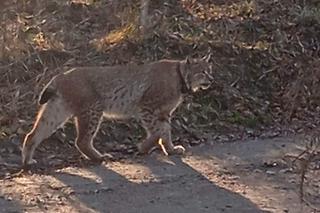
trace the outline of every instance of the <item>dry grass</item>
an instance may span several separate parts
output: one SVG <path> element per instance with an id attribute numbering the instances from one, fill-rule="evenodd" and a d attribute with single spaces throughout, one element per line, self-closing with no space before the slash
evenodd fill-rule
<path id="1" fill-rule="evenodd" d="M 196 109 L 192 107 L 182 112 L 194 117 L 195 128 L 198 120 L 206 121 L 208 129 L 221 124 L 222 128 L 237 130 L 237 125 L 227 125 L 232 121 L 237 120 L 236 124 L 247 126 L 246 122 L 238 122 L 242 119 L 232 119 L 236 115 L 245 118 L 249 116 L 260 119 L 254 126 L 259 129 L 260 120 L 276 121 L 280 122 L 288 111 L 291 119 L 298 115 L 305 120 L 308 107 L 313 107 L 312 101 L 316 100 L 316 82 L 306 78 L 317 74 L 317 49 L 319 42 L 316 25 L 301 25 L 301 17 L 312 17 L 312 20 L 317 20 L 317 11 L 302 6 L 292 7 L 292 2 L 238 1 L 226 1 L 216 5 L 210 1 L 195 1 L 187 0 L 168 2 L 164 4 L 151 3 L 150 10 L 151 29 L 145 37 L 139 29 L 140 1 L 118 1 L 112 4 L 105 0 L 98 1 L 82 0 L 65 1 L 59 0 L 52 2 L 41 0 L 32 2 L 31 0 L 22 4 L 11 5 L 7 12 L 2 15 L 0 43 L 0 60 L 1 108 L 3 114 L 1 120 L 28 119 L 33 112 L 25 107 L 36 108 L 35 99 L 39 90 L 48 79 L 67 63 L 68 66 L 99 65 L 122 63 L 133 61 L 140 62 L 156 60 L 163 58 L 183 58 L 187 55 L 195 57 L 202 57 L 208 55 L 215 68 L 216 86 L 208 93 L 204 94 L 196 100 L 203 106 Z M 285 107 L 287 102 L 292 109 Z M 216 115 L 207 116 L 207 112 Z M 49 54 L 41 54 L 49 50 Z"/>
<path id="2" fill-rule="evenodd" d="M 137 42 L 141 37 L 139 29 L 139 7 L 136 5 L 127 5 L 119 11 L 116 16 L 121 20 L 120 26 L 107 33 L 99 38 L 96 38 L 89 42 L 94 45 L 98 51 L 104 51 L 112 47 L 114 47 L 124 42 L 125 41 L 131 40 L 133 42 Z"/>
<path id="3" fill-rule="evenodd" d="M 131 23 L 118 29 L 112 31 L 105 36 L 99 39 L 95 39 L 92 43 L 96 46 L 97 50 L 99 51 L 107 49 L 124 41 L 138 38 L 138 26 L 135 24 Z"/>

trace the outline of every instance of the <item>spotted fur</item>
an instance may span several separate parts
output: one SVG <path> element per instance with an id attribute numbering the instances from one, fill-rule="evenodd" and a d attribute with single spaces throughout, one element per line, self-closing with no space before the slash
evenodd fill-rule
<path id="1" fill-rule="evenodd" d="M 194 92 L 201 88 L 206 89 L 211 82 L 208 75 L 210 66 L 205 61 L 173 60 L 162 60 L 156 62 L 140 65 L 131 63 L 126 65 L 102 67 L 78 67 L 56 76 L 47 84 L 40 96 L 39 101 L 42 105 L 39 111 L 33 128 L 26 136 L 23 143 L 22 156 L 23 166 L 34 162 L 32 158 L 36 147 L 69 119 L 74 117 L 77 133 L 76 146 L 81 153 L 88 158 L 95 161 L 102 161 L 103 155 L 93 147 L 93 140 L 104 117 L 111 119 L 123 119 L 134 117 L 140 120 L 147 133 L 147 137 L 139 146 L 139 151 L 146 154 L 152 148 L 157 145 L 157 141 L 161 138 L 168 154 L 183 153 L 185 149 L 181 146 L 173 146 L 171 138 L 171 120 L 172 114 L 182 101 L 185 93 Z"/>

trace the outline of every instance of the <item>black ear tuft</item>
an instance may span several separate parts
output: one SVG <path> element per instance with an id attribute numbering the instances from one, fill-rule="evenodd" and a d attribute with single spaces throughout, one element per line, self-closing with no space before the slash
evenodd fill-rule
<path id="1" fill-rule="evenodd" d="M 42 105 L 48 102 L 52 97 L 56 95 L 55 89 L 54 91 L 52 88 L 46 88 L 40 95 L 40 97 L 38 102 L 41 106 Z"/>

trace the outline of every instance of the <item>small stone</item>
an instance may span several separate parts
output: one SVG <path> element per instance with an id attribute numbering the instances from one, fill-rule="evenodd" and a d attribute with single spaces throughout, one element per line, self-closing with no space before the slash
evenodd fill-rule
<path id="1" fill-rule="evenodd" d="M 267 161 L 263 163 L 264 167 L 274 167 L 278 166 L 277 162 Z"/>
<path id="2" fill-rule="evenodd" d="M 268 170 L 267 169 L 266 174 L 271 175 L 275 175 L 276 173 L 274 171 Z"/>
<path id="3" fill-rule="evenodd" d="M 284 168 L 286 169 L 282 169 L 278 172 L 281 173 L 289 173 L 293 171 L 293 169 L 291 168 Z"/>

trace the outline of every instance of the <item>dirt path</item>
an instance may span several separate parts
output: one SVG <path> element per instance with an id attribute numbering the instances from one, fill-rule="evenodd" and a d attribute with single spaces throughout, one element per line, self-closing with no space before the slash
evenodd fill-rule
<path id="1" fill-rule="evenodd" d="M 156 213 L 164 212 L 168 213 L 221 212 L 313 212 L 308 207 L 300 205 L 297 193 L 298 175 L 289 169 L 283 158 L 284 154 L 295 153 L 299 152 L 299 141 L 288 138 L 276 138 L 278 139 L 228 143 L 222 143 L 208 144 L 190 149 L 189 153 L 184 158 L 174 157 L 168 157 L 155 153 L 147 157 L 141 157 L 115 162 L 109 162 L 99 166 L 93 166 L 82 168 L 68 167 L 45 174 L 29 174 L 19 177 L 0 180 L 0 212 L 92 212 L 125 213 Z"/>

